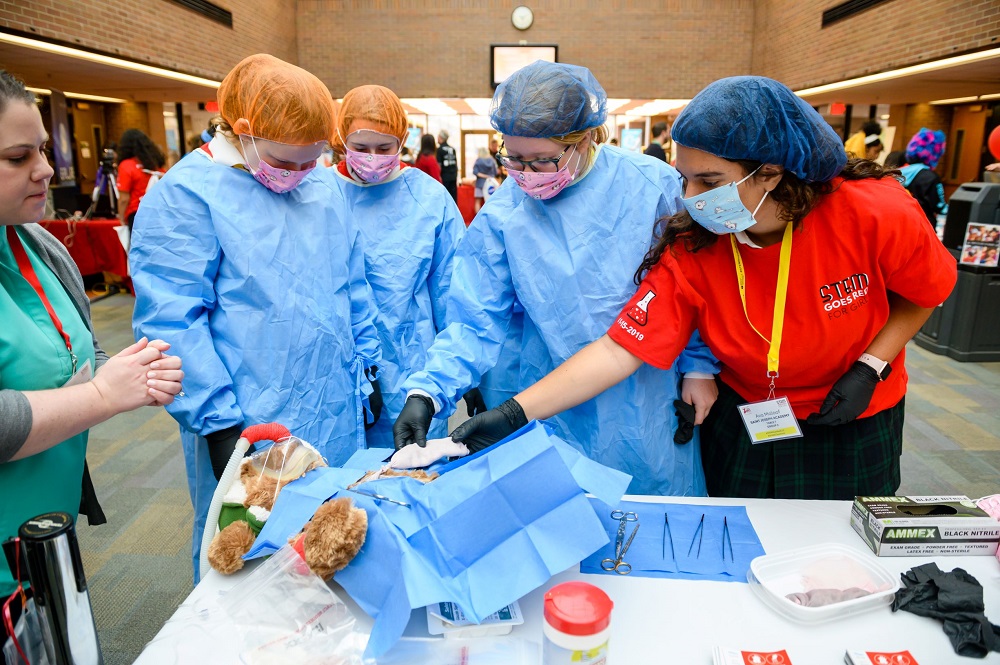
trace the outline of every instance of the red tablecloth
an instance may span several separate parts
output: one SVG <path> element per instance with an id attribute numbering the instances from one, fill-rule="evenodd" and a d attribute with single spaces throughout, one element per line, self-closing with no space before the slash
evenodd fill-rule
<path id="1" fill-rule="evenodd" d="M 458 187 L 458 193 L 457 204 L 467 227 L 471 222 L 475 216 L 474 197 L 474 186 L 461 184 Z"/>
<path id="2" fill-rule="evenodd" d="M 100 274 L 104 271 L 124 278 L 128 278 L 127 256 L 115 228 L 120 225 L 118 219 L 97 219 L 74 222 L 67 220 L 44 220 L 39 223 L 64 244 L 83 275 Z"/>

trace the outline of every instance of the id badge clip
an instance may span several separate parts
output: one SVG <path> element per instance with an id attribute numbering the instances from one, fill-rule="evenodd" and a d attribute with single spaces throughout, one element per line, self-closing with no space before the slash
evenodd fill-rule
<path id="1" fill-rule="evenodd" d="M 785 396 L 754 403 L 749 403 L 738 406 L 739 412 L 753 444 L 802 437 L 802 433 L 789 401 Z"/>
<path id="2" fill-rule="evenodd" d="M 83 384 L 89 382 L 93 377 L 93 371 L 90 359 L 88 358 L 79 369 L 75 371 L 71 378 L 62 386 L 65 387 Z M 74 358 L 74 368 L 76 364 L 75 357 Z"/>

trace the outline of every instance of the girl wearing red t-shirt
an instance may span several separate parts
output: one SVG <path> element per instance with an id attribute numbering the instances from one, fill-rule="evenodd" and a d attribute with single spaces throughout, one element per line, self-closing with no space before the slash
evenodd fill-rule
<path id="1" fill-rule="evenodd" d="M 512 406 L 478 415 L 451 434 L 456 441 L 495 442 L 529 420 L 545 418 L 583 402 L 634 373 L 643 363 L 668 368 L 696 328 L 723 366 L 717 383 L 720 395 L 707 416 L 699 410 L 704 468 L 710 496 L 851 499 L 857 495 L 892 495 L 898 489 L 906 376 L 903 347 L 947 296 L 956 282 L 956 263 L 929 228 L 919 206 L 890 174 L 870 160 L 848 161 L 838 137 L 820 115 L 781 83 L 761 77 L 733 77 L 712 83 L 685 108 L 672 128 L 679 170 L 685 180 L 685 211 L 666 221 L 661 238 L 637 272 L 641 286 L 608 333 L 516 397 Z"/>
<path id="2" fill-rule="evenodd" d="M 436 158 L 436 146 L 434 136 L 429 134 L 424 134 L 421 138 L 421 150 L 413 166 L 425 172 L 439 182 L 442 182 L 441 175 L 440 166 Z"/>
<path id="3" fill-rule="evenodd" d="M 127 225 L 131 228 L 135 215 L 153 172 L 162 172 L 165 165 L 164 155 L 154 143 L 144 133 L 137 129 L 128 129 L 123 133 L 118 145 L 118 157 L 117 182 L 119 194 L 119 217 L 123 225 Z"/>

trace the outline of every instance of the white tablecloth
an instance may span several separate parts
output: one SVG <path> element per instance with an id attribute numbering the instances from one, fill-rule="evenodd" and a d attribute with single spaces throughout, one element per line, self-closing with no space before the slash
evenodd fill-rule
<path id="1" fill-rule="evenodd" d="M 1000 654 L 994 653 L 982 661 L 957 657 L 939 622 L 904 612 L 892 613 L 888 607 L 814 626 L 789 622 L 761 603 L 747 584 L 604 575 L 580 575 L 578 566 L 555 577 L 519 601 L 526 622 L 511 634 L 542 643 L 542 594 L 553 585 L 578 578 L 605 589 L 614 602 L 609 664 L 614 665 L 668 664 L 711 665 L 713 646 L 772 651 L 786 648 L 795 665 L 840 665 L 846 649 L 897 651 L 908 649 L 921 665 L 982 662 L 1000 664 Z M 704 499 L 685 497 L 626 497 L 631 500 L 716 505 L 744 505 L 764 547 L 769 554 L 821 543 L 840 543 L 874 557 L 849 524 L 850 502 L 778 500 Z M 238 663 L 231 631 L 202 627 L 190 620 L 196 611 L 212 606 L 219 592 L 235 584 L 241 575 L 227 578 L 211 571 L 136 661 L 138 665 L 163 665 L 177 662 L 180 643 L 184 654 L 198 653 L 200 662 Z M 945 572 L 959 566 L 975 576 L 984 587 L 987 617 L 1000 624 L 1000 563 L 992 556 L 920 558 L 880 557 L 877 562 L 894 575 L 934 560 Z M 410 636 L 427 635 L 423 609 L 414 612 L 406 633 Z M 362 626 L 372 623 L 335 584 L 335 591 L 352 607 Z"/>

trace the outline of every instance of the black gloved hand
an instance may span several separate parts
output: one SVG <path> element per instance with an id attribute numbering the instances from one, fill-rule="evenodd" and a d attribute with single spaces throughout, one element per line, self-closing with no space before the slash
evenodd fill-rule
<path id="1" fill-rule="evenodd" d="M 819 413 L 809 415 L 806 422 L 810 425 L 841 425 L 854 420 L 866 410 L 869 405 L 880 378 L 872 367 L 860 361 L 855 361 L 851 367 L 833 386 L 821 405 Z"/>
<path id="2" fill-rule="evenodd" d="M 456 442 L 464 443 L 473 454 L 505 438 L 527 424 L 528 422 L 522 408 L 515 399 L 511 398 L 495 408 L 475 416 L 461 425 L 452 432 L 450 436 Z"/>
<path id="3" fill-rule="evenodd" d="M 694 431 L 696 414 L 694 406 L 681 400 L 674 400 L 675 411 L 677 418 L 677 428 L 674 435 L 674 442 L 677 444 L 686 444 L 692 440 Z"/>
<path id="4" fill-rule="evenodd" d="M 220 479 L 234 451 L 243 428 L 242 424 L 204 435 L 208 443 L 208 449 L 213 473 L 217 481 Z"/>
<path id="5" fill-rule="evenodd" d="M 373 388 L 373 392 L 368 397 L 369 407 L 372 418 L 369 422 L 369 417 L 367 411 L 365 414 L 365 429 L 369 430 L 378 422 L 383 408 L 383 399 L 378 379 L 371 378 L 377 376 L 378 366 L 373 366 L 368 370 L 366 370 L 366 374 Z"/>
<path id="6" fill-rule="evenodd" d="M 434 412 L 434 406 L 431 399 L 422 395 L 412 395 L 406 399 L 404 406 L 394 424 L 393 430 L 395 450 L 399 450 L 409 444 L 416 443 L 421 447 L 425 447 L 427 434 Z"/>
<path id="7" fill-rule="evenodd" d="M 478 388 L 472 388 L 462 396 L 467 408 L 467 413 L 470 418 L 488 410 L 485 404 L 482 394 Z"/>

